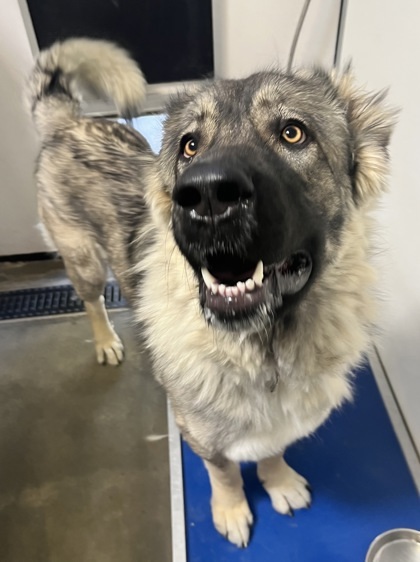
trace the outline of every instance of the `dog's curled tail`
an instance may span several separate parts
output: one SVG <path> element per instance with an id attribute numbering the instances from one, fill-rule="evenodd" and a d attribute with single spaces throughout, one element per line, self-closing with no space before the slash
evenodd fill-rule
<path id="1" fill-rule="evenodd" d="M 80 114 L 80 104 L 84 92 L 91 93 L 103 100 L 110 100 L 114 102 L 120 115 L 124 117 L 131 117 L 139 113 L 145 99 L 146 82 L 140 69 L 125 50 L 108 41 L 84 38 L 77 38 L 55 43 L 49 48 L 41 52 L 29 78 L 26 94 L 26 99 L 40 134 L 46 133 L 58 122 Z"/>

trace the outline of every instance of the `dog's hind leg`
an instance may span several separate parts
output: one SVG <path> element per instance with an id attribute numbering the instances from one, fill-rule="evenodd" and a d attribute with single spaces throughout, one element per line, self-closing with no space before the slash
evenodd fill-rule
<path id="1" fill-rule="evenodd" d="M 84 303 L 93 331 L 97 359 L 99 363 L 104 364 L 117 365 L 122 362 L 124 353 L 123 344 L 111 324 L 105 307 L 103 293 L 106 281 L 107 268 L 105 260 L 99 247 L 88 235 L 82 236 L 78 232 L 77 237 L 71 236 L 71 247 L 54 237 L 65 264 L 67 273 L 77 293 Z"/>
<path id="2" fill-rule="evenodd" d="M 243 489 L 243 483 L 239 466 L 231 461 L 223 460 L 223 462 L 217 465 L 211 462 L 205 461 L 206 467 L 209 473 L 212 491 L 211 507 L 214 525 L 218 531 L 234 544 L 240 547 L 247 547 L 249 540 L 250 530 L 253 520 Z"/>
<path id="3" fill-rule="evenodd" d="M 258 475 L 265 489 L 269 495 L 274 509 L 280 513 L 289 515 L 293 515 L 294 509 L 307 508 L 311 505 L 311 495 L 309 485 L 307 481 L 287 464 L 282 455 L 277 456 L 263 460 L 258 463 Z"/>
<path id="4" fill-rule="evenodd" d="M 104 298 L 102 293 L 97 300 L 91 301 L 85 300 L 85 308 L 90 320 L 94 335 L 97 360 L 100 364 L 118 365 L 123 361 L 124 355 L 124 347 L 119 337 L 115 331 L 109 319 L 104 303 Z"/>

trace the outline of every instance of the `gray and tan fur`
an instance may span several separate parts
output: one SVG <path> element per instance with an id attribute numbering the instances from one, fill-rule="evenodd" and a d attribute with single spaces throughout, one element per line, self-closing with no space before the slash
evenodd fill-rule
<path id="1" fill-rule="evenodd" d="M 123 360 L 123 344 L 109 322 L 102 297 L 109 263 L 127 299 L 132 299 L 134 286 L 130 276 L 132 243 L 144 213 L 144 202 L 138 170 L 149 168 L 154 156 L 146 141 L 132 129 L 109 120 L 85 118 L 82 114 L 81 103 L 82 91 L 92 91 L 102 99 L 113 101 L 122 116 L 129 117 L 141 111 L 145 95 L 145 81 L 142 73 L 124 50 L 107 42 L 88 39 L 73 39 L 60 43 L 56 43 L 48 50 L 41 53 L 29 80 L 26 98 L 42 142 L 36 168 L 36 174 L 39 216 L 50 237 L 63 258 L 67 272 L 79 296 L 83 299 L 92 325 L 98 362 L 116 365 Z"/>
<path id="2" fill-rule="evenodd" d="M 282 454 L 288 445 L 312 432 L 353 393 L 351 372 L 371 344 L 375 317 L 375 272 L 370 263 L 372 226 L 369 211 L 385 187 L 388 164 L 387 148 L 396 114 L 386 107 L 383 94 L 368 94 L 357 89 L 350 74 L 308 69 L 290 74 L 280 72 L 260 73 L 240 81 L 222 81 L 178 94 L 168 106 L 162 150 L 155 159 L 143 139 L 123 126 L 84 118 L 64 108 L 75 101 L 67 92 L 36 93 L 35 114 L 52 103 L 61 119 L 43 120 L 43 145 L 37 171 L 41 216 L 64 258 L 75 286 L 85 300 L 97 299 L 104 272 L 103 251 L 133 305 L 154 361 L 156 377 L 168 392 L 180 430 L 195 451 L 205 460 L 212 486 L 212 510 L 215 527 L 238 547 L 247 545 L 252 517 L 242 486 L 238 461 L 258 461 L 258 473 L 275 509 L 283 514 L 310 504 L 308 482 L 285 463 Z M 246 274 L 226 272 L 226 256 L 239 263 L 264 261 L 264 282 L 243 297 L 224 297 L 219 281 Z M 221 272 L 214 289 L 206 288 L 202 267 Z M 295 148 L 284 136 L 296 134 L 296 125 L 304 140 Z M 299 270 L 294 263 L 296 256 L 304 261 Z M 108 46 L 102 45 L 103 58 L 107 59 Z"/>

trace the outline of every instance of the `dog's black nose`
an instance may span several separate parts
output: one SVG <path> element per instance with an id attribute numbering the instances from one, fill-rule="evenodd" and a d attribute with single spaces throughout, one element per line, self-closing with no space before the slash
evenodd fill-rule
<path id="1" fill-rule="evenodd" d="M 231 166 L 217 165 L 213 163 L 196 163 L 186 170 L 179 179 L 173 191 L 173 199 L 174 203 L 190 213 L 193 218 L 201 219 L 221 217 L 226 214 L 229 209 L 233 209 L 243 203 L 250 200 L 254 197 L 254 187 L 251 179 L 241 170 Z"/>

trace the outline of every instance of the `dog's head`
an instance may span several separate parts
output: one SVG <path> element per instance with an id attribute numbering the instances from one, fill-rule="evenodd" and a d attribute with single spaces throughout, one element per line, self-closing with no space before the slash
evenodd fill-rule
<path id="1" fill-rule="evenodd" d="M 361 207 L 374 195 L 382 190 L 387 168 L 387 146 L 395 115 L 384 107 L 383 96 L 362 94 L 355 90 L 348 72 L 340 77 L 319 71 L 293 74 L 260 73 L 243 80 L 218 82 L 178 96 L 169 106 L 162 149 L 159 159 L 163 188 L 155 196 L 154 207 L 170 224 L 179 249 L 195 272 L 198 283 L 197 297 L 208 322 L 232 330 L 259 329 L 274 321 L 287 310 L 292 310 L 311 288 L 327 264 L 334 260 L 347 217 L 352 211 Z"/>

